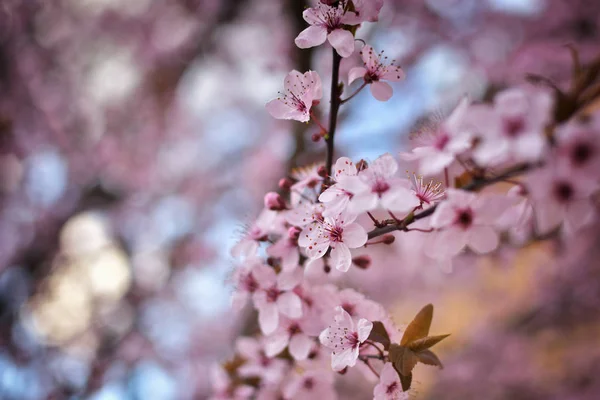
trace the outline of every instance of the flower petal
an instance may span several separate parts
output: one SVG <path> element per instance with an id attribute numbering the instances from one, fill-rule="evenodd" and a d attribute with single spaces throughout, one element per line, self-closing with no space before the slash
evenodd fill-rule
<path id="1" fill-rule="evenodd" d="M 324 27 L 318 26 L 310 26 L 301 32 L 295 39 L 295 43 L 299 48 L 304 49 L 314 47 L 323 44 L 327 38 L 327 31 Z"/>
<path id="2" fill-rule="evenodd" d="M 277 329 L 279 322 L 279 315 L 277 305 L 273 303 L 266 303 L 261 305 L 258 309 L 259 315 L 259 326 L 261 330 L 264 335 L 268 335 L 272 333 Z"/>
<path id="3" fill-rule="evenodd" d="M 290 335 L 286 329 L 280 329 L 265 338 L 264 350 L 267 357 L 271 358 L 277 355 L 287 347 L 290 340 Z"/>
<path id="4" fill-rule="evenodd" d="M 352 262 L 351 255 L 349 248 L 343 243 L 337 243 L 335 248 L 332 248 L 331 253 L 331 258 L 332 266 L 340 271 L 347 272 Z"/>
<path id="5" fill-rule="evenodd" d="M 371 84 L 371 92 L 375 99 L 382 101 L 388 101 L 392 97 L 393 93 L 393 89 L 387 82 L 376 81 Z"/>
<path id="6" fill-rule="evenodd" d="M 291 292 L 288 292 L 281 294 L 277 300 L 277 307 L 281 313 L 292 319 L 296 319 L 302 317 L 302 304 L 301 300 L 295 293 Z"/>
<path id="7" fill-rule="evenodd" d="M 372 322 L 367 320 L 363 318 L 358 321 L 357 328 L 358 338 L 360 343 L 364 342 L 369 336 L 371 331 L 373 327 L 373 323 Z"/>
<path id="8" fill-rule="evenodd" d="M 289 342 L 289 351 L 296 361 L 303 360 L 307 358 L 314 343 L 307 335 L 303 333 L 299 333 L 292 336 Z"/>
<path id="9" fill-rule="evenodd" d="M 368 239 L 367 233 L 361 225 L 357 223 L 351 223 L 343 228 L 343 242 L 350 248 L 357 248 L 361 247 L 365 244 Z"/>
<path id="10" fill-rule="evenodd" d="M 349 71 L 348 78 L 348 83 L 349 85 L 357 79 L 360 79 L 365 78 L 364 77 L 367 72 L 366 68 L 362 67 L 354 67 Z"/>
<path id="11" fill-rule="evenodd" d="M 469 239 L 468 243 L 469 247 L 477 253 L 482 254 L 488 253 L 492 251 L 497 248 L 499 241 L 498 235 L 492 227 L 488 226 L 475 226 L 470 229 L 469 235 Z"/>
<path id="12" fill-rule="evenodd" d="M 336 29 L 327 35 L 327 38 L 330 44 L 335 48 L 339 55 L 345 58 L 350 56 L 354 51 L 354 37 L 352 33 L 346 30 L 342 29 Z"/>

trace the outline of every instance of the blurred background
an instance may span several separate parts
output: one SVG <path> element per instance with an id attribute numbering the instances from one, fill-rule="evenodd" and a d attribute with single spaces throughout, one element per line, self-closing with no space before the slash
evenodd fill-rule
<path id="1" fill-rule="evenodd" d="M 245 328 L 247 318 L 230 312 L 228 279 L 234 266 L 228 251 L 262 208 L 262 196 L 294 167 L 324 159 L 324 144 L 310 141 L 314 126 L 271 119 L 263 105 L 276 96 L 289 69 L 318 70 L 327 86 L 330 49 L 298 50 L 292 40 L 306 26 L 300 15 L 309 0 L 0 0 L 0 400 L 58 399 L 131 400 L 206 399 L 210 393 L 209 366 L 231 355 L 233 341 Z M 370 271 L 351 271 L 347 283 L 389 306 L 397 323 L 408 322 L 423 304 L 435 303 L 434 333 L 454 333 L 438 353 L 447 367 L 442 371 L 417 366 L 415 386 L 421 399 L 600 399 L 600 323 L 599 230 L 594 226 L 573 241 L 559 244 L 550 241 L 477 259 L 466 256 L 449 275 L 412 256 L 409 237 L 376 255 Z M 395 96 L 387 103 L 376 102 L 366 90 L 342 110 L 336 154 L 369 159 L 405 148 L 411 127 L 426 115 L 451 108 L 464 93 L 481 100 L 494 90 L 523 82 L 525 73 L 541 74 L 562 86 L 568 82 L 572 63 L 566 44 L 575 45 L 584 61 L 600 54 L 600 2 L 591 0 L 387 0 L 379 23 L 364 25 L 357 35 L 395 58 L 407 73 L 407 80 L 394 86 Z M 353 391 L 369 399 L 370 383 Z"/>

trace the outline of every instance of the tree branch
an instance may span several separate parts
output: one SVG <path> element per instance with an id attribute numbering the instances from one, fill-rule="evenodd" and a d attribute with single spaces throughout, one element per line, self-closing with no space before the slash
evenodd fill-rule
<path id="1" fill-rule="evenodd" d="M 332 73 L 331 92 L 331 99 L 329 123 L 329 130 L 326 139 L 327 148 L 326 161 L 326 169 L 330 177 L 332 172 L 334 149 L 334 139 L 337 122 L 339 108 L 341 103 L 339 85 L 339 73 L 341 57 L 334 48 L 332 49 L 333 55 Z"/>

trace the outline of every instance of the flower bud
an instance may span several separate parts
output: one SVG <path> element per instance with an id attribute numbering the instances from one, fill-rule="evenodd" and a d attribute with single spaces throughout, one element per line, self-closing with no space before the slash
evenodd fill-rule
<path id="1" fill-rule="evenodd" d="M 368 168 L 368 163 L 363 159 L 361 159 L 357 164 L 356 162 L 356 167 L 358 172 L 359 172 Z"/>
<path id="2" fill-rule="evenodd" d="M 280 189 L 285 191 L 288 192 L 293 184 L 291 180 L 288 178 L 281 178 L 279 181 L 278 185 Z"/>
<path id="3" fill-rule="evenodd" d="M 286 206 L 284 201 L 280 195 L 278 193 L 274 192 L 270 192 L 265 195 L 264 200 L 264 206 L 270 210 L 277 211 L 281 211 L 286 209 Z"/>
<path id="4" fill-rule="evenodd" d="M 301 230 L 300 228 L 293 226 L 295 227 L 290 227 L 288 230 L 288 237 L 293 240 L 297 240 L 299 237 Z"/>
<path id="5" fill-rule="evenodd" d="M 320 141 L 322 137 L 321 133 L 313 133 L 311 137 L 311 140 L 316 143 Z"/>
<path id="6" fill-rule="evenodd" d="M 382 241 L 383 243 L 388 245 L 394 243 L 395 241 L 395 236 L 393 235 L 389 234 L 384 236 L 383 235 Z"/>
<path id="7" fill-rule="evenodd" d="M 328 176 L 328 172 L 325 166 L 320 166 L 318 169 L 317 173 L 319 176 L 324 178 Z"/>
<path id="8" fill-rule="evenodd" d="M 352 261 L 356 267 L 360 268 L 361 269 L 367 269 L 369 268 L 371 264 L 371 260 L 370 256 L 366 255 L 362 255 L 353 258 Z"/>

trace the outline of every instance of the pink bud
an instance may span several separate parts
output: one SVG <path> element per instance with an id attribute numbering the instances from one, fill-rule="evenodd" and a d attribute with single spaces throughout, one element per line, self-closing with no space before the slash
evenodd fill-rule
<path id="1" fill-rule="evenodd" d="M 328 172 L 325 166 L 320 166 L 318 169 L 317 174 L 322 177 L 324 178 L 328 176 Z"/>
<path id="2" fill-rule="evenodd" d="M 395 239 L 395 236 L 390 234 L 383 236 L 382 241 L 383 243 L 388 245 L 394 243 Z"/>
<path id="3" fill-rule="evenodd" d="M 352 261 L 358 268 L 363 269 L 367 269 L 370 267 L 371 263 L 371 258 L 367 255 L 362 255 L 353 258 Z"/>
<path id="4" fill-rule="evenodd" d="M 281 189 L 287 192 L 288 191 L 290 190 L 292 185 L 293 185 L 292 181 L 288 178 L 281 178 L 278 184 L 280 189 Z"/>
<path id="5" fill-rule="evenodd" d="M 311 140 L 315 143 L 320 141 L 322 137 L 323 136 L 319 133 L 314 133 L 313 135 L 312 133 Z"/>
<path id="6" fill-rule="evenodd" d="M 270 210 L 277 211 L 281 211 L 286 209 L 286 206 L 284 201 L 282 198 L 278 193 L 274 192 L 270 192 L 265 195 L 264 200 L 264 206 Z"/>
<path id="7" fill-rule="evenodd" d="M 300 228 L 296 227 L 290 227 L 288 230 L 288 236 L 290 239 L 297 240 L 299 237 L 301 230 Z"/>

